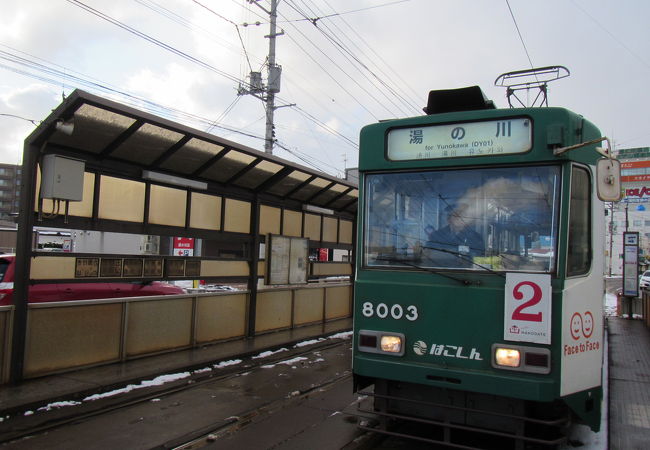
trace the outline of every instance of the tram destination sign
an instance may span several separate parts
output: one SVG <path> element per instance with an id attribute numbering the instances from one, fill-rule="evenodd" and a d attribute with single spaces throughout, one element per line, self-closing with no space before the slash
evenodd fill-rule
<path id="1" fill-rule="evenodd" d="M 511 118 L 498 120 L 425 126 L 393 129 L 388 132 L 387 141 L 387 158 L 394 161 L 462 157 L 484 156 L 523 153 L 532 148 L 532 121 L 527 118 Z"/>

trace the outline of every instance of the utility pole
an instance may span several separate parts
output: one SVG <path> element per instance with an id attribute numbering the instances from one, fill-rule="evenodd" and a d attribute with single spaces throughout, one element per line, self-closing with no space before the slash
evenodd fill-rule
<path id="1" fill-rule="evenodd" d="M 284 34 L 283 30 L 278 33 L 276 28 L 277 16 L 277 5 L 280 0 L 271 0 L 271 9 L 267 10 L 259 4 L 259 0 L 248 0 L 249 4 L 254 4 L 270 16 L 270 29 L 269 34 L 264 37 L 269 39 L 268 70 L 267 83 L 265 87 L 262 81 L 260 72 L 251 72 L 250 77 L 250 87 L 247 89 L 240 85 L 237 95 L 252 95 L 265 102 L 266 116 L 265 149 L 265 153 L 272 153 L 275 140 L 274 111 L 280 107 L 289 106 L 295 106 L 295 104 L 284 105 L 279 107 L 274 104 L 276 93 L 280 92 L 281 76 L 281 66 L 277 65 L 275 61 L 276 51 L 276 37 Z"/>
<path id="2" fill-rule="evenodd" d="M 268 36 L 269 40 L 268 71 L 266 106 L 266 120 L 265 153 L 272 153 L 274 141 L 274 111 L 275 107 L 274 102 L 275 93 L 280 91 L 280 84 L 281 68 L 275 64 L 275 52 L 277 9 L 277 0 L 271 0 L 270 23 L 270 32 Z"/>

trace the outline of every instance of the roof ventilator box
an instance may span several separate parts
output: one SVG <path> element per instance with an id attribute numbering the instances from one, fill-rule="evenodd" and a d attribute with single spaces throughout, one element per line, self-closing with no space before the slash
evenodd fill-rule
<path id="1" fill-rule="evenodd" d="M 42 157 L 42 170 L 41 197 L 47 199 L 53 199 L 73 201 L 81 201 L 83 196 L 83 188 L 85 165 L 84 161 L 53 154 L 49 154 Z"/>

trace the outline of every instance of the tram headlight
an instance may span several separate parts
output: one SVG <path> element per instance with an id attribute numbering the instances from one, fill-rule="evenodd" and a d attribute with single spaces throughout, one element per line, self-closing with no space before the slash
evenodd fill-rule
<path id="1" fill-rule="evenodd" d="M 402 353 L 402 338 L 399 336 L 389 335 L 385 335 L 381 337 L 380 343 L 380 347 L 382 351 L 392 353 Z"/>
<path id="2" fill-rule="evenodd" d="M 516 349 L 508 348 L 496 348 L 495 353 L 495 361 L 497 365 L 509 367 L 519 367 L 521 362 L 521 358 L 520 351 Z"/>
<path id="3" fill-rule="evenodd" d="M 404 355 L 405 351 L 405 345 L 406 339 L 404 334 L 395 332 L 368 330 L 360 330 L 358 333 L 358 338 L 357 347 L 360 352 L 365 352 L 369 353 L 382 354 L 399 357 Z"/>

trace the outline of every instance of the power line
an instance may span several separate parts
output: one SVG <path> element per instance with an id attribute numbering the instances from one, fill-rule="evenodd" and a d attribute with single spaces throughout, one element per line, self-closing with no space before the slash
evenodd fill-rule
<path id="1" fill-rule="evenodd" d="M 397 4 L 407 2 L 413 0 L 399 0 L 397 1 L 391 2 L 379 5 L 372 6 L 358 9 L 354 10 L 350 10 L 342 12 L 338 12 L 328 15 L 311 18 L 306 17 L 301 19 L 290 20 L 286 20 L 281 23 L 297 22 L 304 21 L 310 21 L 314 22 L 326 18 L 341 16 L 345 15 L 383 7 L 387 6 L 391 6 Z"/>
<path id="2" fill-rule="evenodd" d="M 355 54 L 350 47 L 343 42 L 342 37 L 352 44 L 363 54 L 363 51 L 338 27 L 335 22 L 331 22 L 337 31 L 331 29 L 325 22 L 322 27 L 313 22 L 314 25 L 321 34 L 335 46 L 340 53 L 353 64 L 356 63 L 357 71 L 372 84 L 377 83 L 385 88 L 385 91 L 379 88 L 379 92 L 395 107 L 404 115 L 410 115 L 411 113 L 406 111 L 387 94 L 392 94 L 395 99 L 411 108 L 413 107 L 384 80 L 380 77 L 363 61 Z M 368 73 L 372 78 L 367 77 Z"/>
<path id="3" fill-rule="evenodd" d="M 376 59 L 382 62 L 384 66 L 398 78 L 400 82 L 396 82 L 388 75 L 382 71 L 382 72 L 398 89 L 402 86 L 408 89 L 413 96 L 409 98 L 409 104 L 418 105 L 420 101 L 420 95 L 413 90 L 403 79 L 399 79 L 400 75 L 394 70 L 392 66 L 385 61 L 381 54 L 374 49 L 355 28 L 350 25 L 343 17 L 340 17 L 341 22 L 347 26 L 356 37 L 358 41 L 362 42 L 372 53 Z M 416 106 L 416 110 L 419 115 L 422 111 L 420 108 Z M 401 92 L 403 97 L 408 97 L 405 92 Z M 351 42 L 355 42 L 355 40 L 350 38 Z M 372 60 L 372 57 L 367 59 Z M 379 68 L 378 63 L 377 66 Z"/>
<path id="4" fill-rule="evenodd" d="M 248 63 L 250 71 L 252 71 L 252 66 L 246 50 L 244 42 L 240 32 L 239 27 L 235 22 L 225 17 L 208 7 L 201 3 L 197 0 L 191 0 L 196 4 L 218 17 L 224 20 L 235 27 L 238 36 L 246 59 Z"/>
<path id="5" fill-rule="evenodd" d="M 301 44 L 294 39 L 291 35 L 288 35 L 291 40 L 316 64 L 322 69 L 324 74 L 325 74 L 333 81 L 363 109 L 376 120 L 380 119 L 367 107 L 365 103 L 356 98 L 354 94 L 342 84 L 332 75 L 331 71 L 322 66 L 314 57 L 312 53 L 304 49 Z M 328 55 L 307 36 L 297 28 L 294 27 L 297 32 L 303 37 L 305 41 L 309 43 L 332 64 L 336 67 L 355 84 L 365 91 L 369 97 L 373 98 L 372 94 L 362 87 L 358 81 L 353 76 L 348 73 L 335 61 Z M 386 109 L 387 112 L 391 113 L 382 103 L 375 99 L 374 99 L 379 105 Z"/>
<path id="6" fill-rule="evenodd" d="M 86 5 L 82 2 L 78 0 L 67 0 L 68 2 L 85 10 L 96 16 L 113 24 L 143 39 L 173 53 L 216 73 L 225 77 L 231 81 L 249 86 L 249 84 L 237 78 L 179 50 L 129 26 L 97 10 Z M 355 145 L 351 140 L 332 129 L 321 122 L 313 116 L 299 109 L 311 120 L 319 126 L 329 132 L 334 134 Z"/>
<path id="7" fill-rule="evenodd" d="M 35 125 L 38 126 L 40 122 L 37 122 L 36 120 L 25 118 L 21 116 L 7 113 L 0 113 L 0 116 L 3 116 L 16 118 L 24 120 L 30 122 Z"/>
<path id="8" fill-rule="evenodd" d="M 510 0 L 505 0 L 509 11 L 517 31 L 520 40 L 523 46 L 529 62 L 531 69 L 534 68 L 531 58 L 525 44 L 521 33 L 513 12 L 510 6 L 509 1 Z"/>
<path id="9" fill-rule="evenodd" d="M 133 34 L 151 43 L 204 68 L 214 72 L 234 82 L 247 84 L 244 81 L 186 53 L 179 50 L 172 46 L 152 37 L 125 24 L 89 6 L 78 0 L 65 0 L 70 3 L 81 8 L 88 12 Z"/>
<path id="10" fill-rule="evenodd" d="M 610 31 L 590 14 L 583 8 L 574 0 L 571 2 L 584 14 L 591 20 L 595 23 L 611 37 L 615 41 L 634 57 L 640 61 L 646 68 L 650 68 L 650 64 L 633 51 L 623 42 L 619 39 Z"/>
<path id="11" fill-rule="evenodd" d="M 17 67 L 0 63 L 0 67 L 21 75 L 30 77 L 59 87 L 62 80 L 65 87 L 72 89 L 82 86 L 92 91 L 98 91 L 110 94 L 119 98 L 127 104 L 171 118 L 207 125 L 257 139 L 263 139 L 262 137 L 249 133 L 243 132 L 232 127 L 217 124 L 212 120 L 197 115 L 159 104 L 126 92 L 107 84 L 84 78 L 84 75 L 73 75 L 73 71 L 62 69 L 60 70 L 42 63 L 31 61 L 27 58 L 0 50 L 0 59 L 26 69 L 21 69 Z M 38 73 L 30 72 L 30 70 Z"/>

